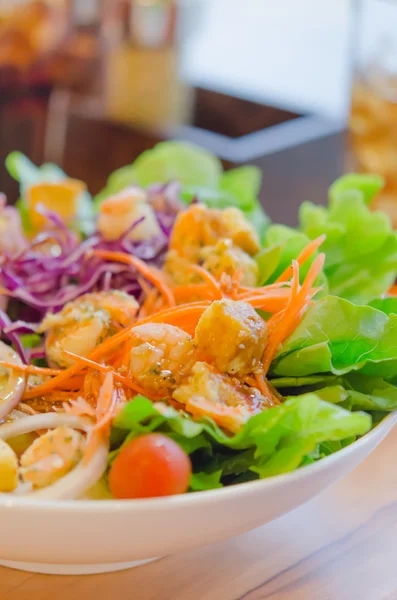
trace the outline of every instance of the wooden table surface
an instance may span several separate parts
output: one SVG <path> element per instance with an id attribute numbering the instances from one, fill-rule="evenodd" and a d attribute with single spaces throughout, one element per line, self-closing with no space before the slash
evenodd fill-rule
<path id="1" fill-rule="evenodd" d="M 0 600 L 107 600 L 111 598 L 130 600 L 285 600 L 397 600 L 397 570 L 395 565 L 397 552 L 397 429 L 395 429 L 369 458 L 350 474 L 308 503 L 279 519 L 244 535 L 183 554 L 167 557 L 142 567 L 118 573 L 90 576 L 52 576 L 32 574 L 0 568 Z"/>

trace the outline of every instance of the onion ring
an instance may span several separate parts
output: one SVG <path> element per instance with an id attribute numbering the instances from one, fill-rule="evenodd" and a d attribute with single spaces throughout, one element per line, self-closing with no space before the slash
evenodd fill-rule
<path id="1" fill-rule="evenodd" d="M 24 498 L 46 500 L 55 500 L 76 499 L 80 497 L 96 483 L 97 483 L 104 473 L 107 467 L 108 457 L 108 443 L 104 441 L 97 448 L 91 459 L 86 464 L 82 461 L 73 469 L 68 473 L 51 485 L 36 491 L 33 491 L 23 495 Z"/>
<path id="2" fill-rule="evenodd" d="M 66 413 L 47 413 L 26 416 L 19 418 L 13 422 L 0 425 L 0 439 L 5 440 L 10 439 L 25 434 L 45 429 L 52 429 L 63 426 L 69 427 L 87 432 L 93 427 L 93 421 L 88 418 L 84 418 Z"/>
<path id="3" fill-rule="evenodd" d="M 26 384 L 26 378 L 24 374 L 16 371 L 11 371 L 9 375 L 8 380 L 4 388 L 0 392 L 0 420 L 4 418 L 7 414 L 15 408 L 20 401 Z M 22 361 L 16 352 L 10 347 L 0 340 L 0 360 L 7 362 L 13 363 L 18 365 L 22 365 Z"/>
<path id="4" fill-rule="evenodd" d="M 80 497 L 100 479 L 106 470 L 108 458 L 108 443 L 103 441 L 98 447 L 91 459 L 85 464 L 82 459 L 77 466 L 53 484 L 42 489 L 22 494 L 24 498 L 49 500 L 72 499 Z M 53 429 L 60 426 L 65 426 L 88 432 L 93 426 L 93 422 L 90 418 L 76 416 L 66 413 L 47 413 L 32 416 L 22 417 L 13 422 L 0 425 L 0 439 L 6 440 L 24 434 L 43 429 Z"/>

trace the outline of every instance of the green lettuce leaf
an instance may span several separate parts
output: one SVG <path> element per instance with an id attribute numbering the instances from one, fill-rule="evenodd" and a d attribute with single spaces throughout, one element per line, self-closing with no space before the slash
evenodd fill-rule
<path id="1" fill-rule="evenodd" d="M 138 185 L 145 188 L 153 184 L 166 183 L 175 180 L 181 184 L 181 197 L 188 205 L 195 197 L 211 208 L 225 208 L 231 206 L 240 208 L 248 220 L 255 225 L 262 239 L 269 222 L 259 202 L 258 197 L 261 184 L 261 171 L 255 166 L 243 166 L 223 173 L 222 165 L 218 158 L 201 148 L 191 144 L 174 141 L 167 141 L 159 144 L 139 156 L 132 165 L 128 165 L 119 169 L 110 175 L 106 186 L 97 196 L 95 200 L 96 208 L 107 197 L 117 193 L 131 185 Z"/>
<path id="2" fill-rule="evenodd" d="M 20 336 L 21 338 L 22 343 L 25 348 L 33 348 L 37 347 L 41 344 L 42 340 L 40 335 L 35 333 L 31 334 L 24 334 Z"/>
<path id="3" fill-rule="evenodd" d="M 183 185 L 195 185 L 212 188 L 218 188 L 223 168 L 218 158 L 201 148 L 191 144 L 174 141 L 158 143 L 154 148 L 143 153 L 133 162 L 133 182 L 139 186 L 146 187 L 153 183 L 166 183 L 173 180 L 179 181 Z"/>
<path id="4" fill-rule="evenodd" d="M 327 279 L 330 293 L 360 304 L 366 304 L 386 292 L 397 277 L 397 234 L 392 228 L 389 218 L 385 213 L 371 210 L 368 206 L 384 184 L 382 178 L 372 175 L 348 174 L 337 180 L 329 189 L 329 206 L 325 207 L 306 202 L 302 204 L 299 213 L 300 226 L 298 230 L 279 225 L 270 226 L 266 234 L 265 247 L 270 248 L 282 245 L 282 253 L 278 268 L 273 271 L 269 282 L 273 281 L 293 260 L 309 241 L 323 234 L 327 236 L 321 249 L 326 255 L 324 274 Z M 302 268 L 302 277 L 306 273 L 311 261 Z"/>
<path id="5" fill-rule="evenodd" d="M 333 183 L 329 189 L 329 196 L 331 204 L 336 198 L 345 193 L 345 192 L 358 190 L 363 196 L 365 202 L 368 206 L 377 194 L 384 188 L 384 180 L 381 176 L 372 174 L 364 174 L 350 173 L 342 176 Z"/>
<path id="6" fill-rule="evenodd" d="M 190 491 L 202 491 L 211 489 L 215 489 L 223 487 L 223 486 L 220 480 L 222 475 L 222 471 L 221 470 L 211 473 L 202 472 L 196 473 L 192 473 L 190 480 Z"/>
<path id="7" fill-rule="evenodd" d="M 330 293 L 350 300 L 357 303 L 367 303 L 386 292 L 397 276 L 397 233 L 393 231 L 389 217 L 385 213 L 378 211 L 371 211 L 367 205 L 381 186 L 381 180 L 375 176 L 357 175 L 349 175 L 336 181 L 330 189 L 328 208 L 305 202 L 300 207 L 300 230 L 312 240 L 325 232 L 327 238 L 322 248 L 326 255 L 325 271 L 329 284 Z"/>
<path id="8" fill-rule="evenodd" d="M 215 190 L 219 188 L 222 171 L 221 162 L 216 157 L 200 147 L 191 144 L 174 141 L 168 141 L 157 144 L 154 148 L 144 152 L 130 165 L 125 166 L 111 174 L 105 188 L 96 199 L 103 199 L 111 195 L 118 193 L 130 185 L 137 185 L 145 188 L 156 183 L 167 183 L 174 180 L 180 182 L 182 186 L 197 186 Z"/>
<path id="9" fill-rule="evenodd" d="M 198 199 L 203 203 L 210 208 L 223 209 L 223 208 L 234 207 L 240 208 L 238 199 L 230 193 L 226 191 L 217 189 L 216 190 L 199 186 L 184 186 L 181 190 L 181 198 L 186 204 L 190 204 L 193 200 Z"/>
<path id="10" fill-rule="evenodd" d="M 371 420 L 369 416 L 363 413 L 352 413 L 332 404 L 323 401 L 313 394 L 307 394 L 296 398 L 288 400 L 286 413 L 279 424 L 277 431 L 273 431 L 271 442 L 264 452 L 258 458 L 257 463 L 250 469 L 259 474 L 261 478 L 287 472 L 299 467 L 304 457 L 315 449 L 317 445 L 326 441 L 338 441 L 361 434 L 370 428 Z M 258 448 L 263 449 L 262 440 Z"/>
<path id="11" fill-rule="evenodd" d="M 266 229 L 265 242 L 265 248 L 259 254 L 257 260 L 259 266 L 260 280 L 259 285 L 269 284 L 274 282 L 291 264 L 293 259 L 296 259 L 305 247 L 309 244 L 310 240 L 307 235 L 292 228 L 282 225 L 271 225 Z M 318 299 L 328 293 L 328 281 L 323 271 L 317 279 L 315 285 L 321 289 L 316 297 Z M 319 255 L 316 251 L 300 268 L 300 281 L 303 282 L 314 259 Z M 276 256 L 279 262 L 275 265 Z M 263 275 L 268 275 L 267 280 Z"/>
<path id="12" fill-rule="evenodd" d="M 266 284 L 270 279 L 276 270 L 280 263 L 282 251 L 282 245 L 274 245 L 269 248 L 263 248 L 255 257 L 258 267 L 258 286 L 260 287 Z"/>
<path id="13" fill-rule="evenodd" d="M 295 391 L 302 393 L 302 387 L 304 392 L 314 392 L 317 396 L 326 401 L 334 404 L 338 404 L 349 410 L 377 411 L 390 412 L 397 409 L 397 387 L 389 383 L 380 377 L 373 377 L 365 375 L 359 372 L 353 372 L 340 377 L 324 377 L 322 381 L 320 377 L 314 378 L 304 377 L 296 379 L 301 379 L 300 384 Z"/>
<path id="14" fill-rule="evenodd" d="M 44 181 L 50 183 L 56 183 L 68 177 L 66 175 L 56 164 L 48 163 L 44 164 L 40 167 L 38 167 L 28 159 L 25 155 L 20 152 L 14 151 L 7 156 L 5 163 L 8 172 L 13 179 L 20 183 L 22 192 L 28 187 L 32 185 L 37 184 Z"/>
<path id="15" fill-rule="evenodd" d="M 135 437 L 153 431 L 160 431 L 177 440 L 191 456 L 193 467 L 192 489 L 211 489 L 222 484 L 251 479 L 246 472 L 252 472 L 264 477 L 286 472 L 299 466 L 305 457 L 323 442 L 338 441 L 364 434 L 371 426 L 371 416 L 358 412 L 352 413 L 337 405 L 324 402 L 313 393 L 286 400 L 282 405 L 253 416 L 242 428 L 238 434 L 232 436 L 225 433 L 210 419 L 195 421 L 187 415 L 164 405 L 154 405 L 144 397 L 137 397 L 126 405 L 115 420 L 111 436 L 113 447 L 110 457 L 110 462 L 115 458 L 123 445 Z"/>
<path id="16" fill-rule="evenodd" d="M 385 298 L 378 298 L 372 301 L 369 305 L 383 312 L 388 315 L 397 314 L 397 297 L 387 297 Z"/>
<path id="17" fill-rule="evenodd" d="M 240 201 L 241 209 L 252 208 L 255 204 L 261 188 L 262 178 L 261 170 L 256 167 L 247 165 L 230 170 L 222 174 L 220 185 L 220 189 L 230 193 Z"/>
<path id="18" fill-rule="evenodd" d="M 312 375 L 297 377 L 292 377 L 288 376 L 275 378 L 271 380 L 273 386 L 282 392 L 286 389 L 292 390 L 295 388 L 302 388 L 302 387 L 315 389 L 315 385 L 319 388 L 327 385 L 331 385 L 337 381 L 338 375 L 320 374 L 318 375 Z"/>
<path id="19" fill-rule="evenodd" d="M 360 370 L 366 374 L 388 378 L 397 374 L 397 315 L 388 315 L 370 306 L 358 306 L 346 300 L 332 296 L 327 296 L 316 303 L 307 313 L 292 335 L 284 342 L 272 366 L 272 371 L 275 375 L 299 377 L 321 373 L 331 373 L 339 375 L 354 370 Z"/>
<path id="20" fill-rule="evenodd" d="M 262 174 L 259 168 L 252 166 L 243 166 L 224 172 L 221 178 L 220 190 L 227 193 L 234 198 L 234 205 L 241 209 L 246 217 L 257 229 L 263 242 L 269 224 L 269 220 L 262 208 L 258 199 L 260 191 L 262 179 Z"/>
<path id="21" fill-rule="evenodd" d="M 289 227 L 282 225 L 270 225 L 266 233 L 265 246 L 268 250 L 279 248 L 281 253 L 278 265 L 273 271 L 267 283 L 271 283 L 277 279 L 285 269 L 291 265 L 293 259 L 296 259 L 303 249 L 309 244 L 310 240 L 306 234 Z M 301 281 L 306 275 L 309 268 L 317 254 L 314 254 L 300 269 Z"/>

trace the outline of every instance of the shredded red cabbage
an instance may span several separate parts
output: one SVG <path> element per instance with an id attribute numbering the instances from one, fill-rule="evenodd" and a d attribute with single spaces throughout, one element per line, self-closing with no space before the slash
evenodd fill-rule
<path id="1" fill-rule="evenodd" d="M 26 305 L 34 310 L 29 316 L 31 321 L 40 321 L 47 311 L 57 312 L 67 303 L 86 293 L 113 289 L 122 290 L 134 296 L 141 302 L 144 294 L 137 271 L 131 266 L 111 262 L 92 256 L 92 250 L 97 249 L 127 252 L 156 267 L 161 267 L 168 247 L 170 233 L 177 214 L 181 208 L 179 197 L 179 187 L 172 183 L 165 186 L 153 186 L 148 191 L 148 198 L 153 208 L 161 230 L 161 234 L 145 241 L 135 242 L 128 238 L 131 229 L 139 224 L 142 220 L 137 221 L 119 240 L 109 242 L 97 231 L 82 242 L 79 236 L 65 225 L 56 213 L 42 210 L 48 222 L 49 227 L 38 235 L 28 244 L 16 253 L 3 251 L 0 261 L 0 283 L 7 296 L 17 301 L 19 306 Z M 17 314 L 18 321 L 13 324 L 5 312 L 0 312 L 0 326 L 2 334 L 12 343 L 25 362 L 29 356 L 20 339 L 20 334 L 34 332 L 34 326 L 25 322 L 21 313 Z M 10 210 L 17 210 L 11 207 L 6 207 Z"/>

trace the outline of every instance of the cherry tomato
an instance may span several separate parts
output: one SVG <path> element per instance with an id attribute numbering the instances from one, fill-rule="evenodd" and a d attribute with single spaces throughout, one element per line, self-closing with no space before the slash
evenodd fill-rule
<path id="1" fill-rule="evenodd" d="M 122 499 L 147 498 L 180 494 L 187 491 L 191 473 L 191 463 L 189 457 L 177 443 L 165 435 L 153 433 L 141 436 L 128 443 L 120 452 L 111 467 L 109 475 L 110 490 L 114 498 Z"/>

